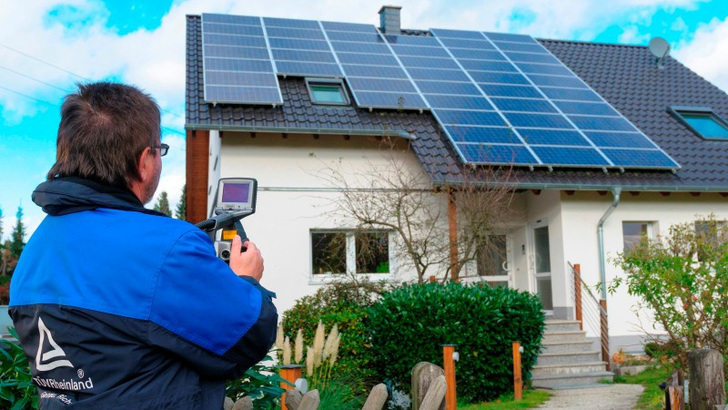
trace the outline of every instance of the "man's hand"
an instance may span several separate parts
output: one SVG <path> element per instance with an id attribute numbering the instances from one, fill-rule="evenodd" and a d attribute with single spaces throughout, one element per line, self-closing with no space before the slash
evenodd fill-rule
<path id="1" fill-rule="evenodd" d="M 249 276 L 254 278 L 259 281 L 261 280 L 264 268 L 264 261 L 260 251 L 253 242 L 247 241 L 244 244 L 247 249 L 245 252 L 241 252 L 243 244 L 239 235 L 236 235 L 232 241 L 231 250 L 231 255 L 229 261 L 229 266 L 237 276 Z"/>

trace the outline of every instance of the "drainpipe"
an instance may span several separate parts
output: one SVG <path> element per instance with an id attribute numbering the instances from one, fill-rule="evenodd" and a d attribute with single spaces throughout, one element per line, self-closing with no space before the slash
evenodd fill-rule
<path id="1" fill-rule="evenodd" d="M 603 225 L 619 204 L 620 200 L 621 187 L 613 187 L 612 191 L 614 198 L 612 204 L 600 219 L 598 225 L 598 241 L 600 265 L 600 278 L 602 285 L 602 299 L 606 301 L 607 295 L 606 277 L 605 258 L 604 246 L 603 229 Z"/>

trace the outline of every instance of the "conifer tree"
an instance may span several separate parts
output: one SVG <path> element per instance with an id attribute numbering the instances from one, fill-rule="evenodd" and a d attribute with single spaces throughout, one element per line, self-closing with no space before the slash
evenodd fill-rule
<path id="1" fill-rule="evenodd" d="M 166 191 L 162 191 L 153 209 L 156 211 L 163 213 L 168 216 L 173 215 L 170 209 L 168 195 Z"/>
<path id="2" fill-rule="evenodd" d="M 22 206 L 19 206 L 16 215 L 17 220 L 16 224 L 11 234 L 11 238 L 10 249 L 12 254 L 15 258 L 19 258 L 24 248 L 25 244 L 24 239 L 26 231 L 25 225 L 22 220 L 23 214 L 24 216 Z"/>
<path id="3" fill-rule="evenodd" d="M 177 205 L 175 214 L 176 218 L 183 220 L 187 219 L 186 218 L 186 184 L 182 187 L 182 192 L 180 200 L 178 204 Z"/>

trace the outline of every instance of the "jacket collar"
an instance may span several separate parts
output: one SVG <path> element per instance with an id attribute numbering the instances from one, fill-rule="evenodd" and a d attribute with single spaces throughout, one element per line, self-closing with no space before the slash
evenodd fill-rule
<path id="1" fill-rule="evenodd" d="M 156 215 L 167 216 L 159 212 L 147 209 L 143 205 L 133 192 L 126 188 L 108 186 L 91 180 L 75 177 L 66 177 L 45 181 L 39 185 L 32 194 L 32 200 L 49 215 L 58 216 L 88 210 L 100 208 L 108 208 L 141 212 Z"/>

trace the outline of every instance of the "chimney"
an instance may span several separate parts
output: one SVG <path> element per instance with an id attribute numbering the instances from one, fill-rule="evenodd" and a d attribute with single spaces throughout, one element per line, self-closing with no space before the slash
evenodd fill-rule
<path id="1" fill-rule="evenodd" d="M 400 34 L 401 32 L 400 13 L 402 6 L 382 6 L 379 12 L 380 18 L 380 28 L 384 34 Z"/>

